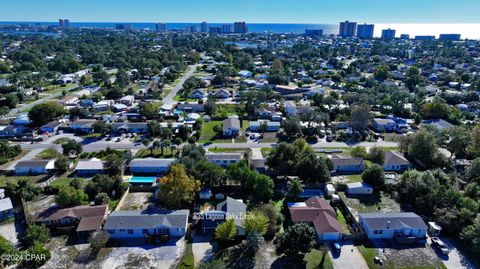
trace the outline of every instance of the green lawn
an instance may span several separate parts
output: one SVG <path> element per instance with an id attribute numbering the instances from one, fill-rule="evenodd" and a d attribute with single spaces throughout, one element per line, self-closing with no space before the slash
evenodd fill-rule
<path id="1" fill-rule="evenodd" d="M 249 152 L 252 150 L 248 148 L 211 148 L 207 151 L 217 153 L 222 153 L 239 152 Z"/>
<path id="2" fill-rule="evenodd" d="M 59 158 L 61 155 L 59 152 L 54 149 L 49 149 L 51 148 L 44 150 L 37 155 L 36 158 L 40 159 L 44 159 L 47 160 Z"/>
<path id="3" fill-rule="evenodd" d="M 378 268 L 374 262 L 374 257 L 377 256 L 377 252 L 376 249 L 372 248 L 368 248 L 364 246 L 358 246 L 358 248 L 365 260 L 369 268 L 372 269 Z"/>
<path id="4" fill-rule="evenodd" d="M 333 269 L 333 266 L 327 252 L 323 252 L 319 250 L 315 249 L 314 248 L 311 252 L 305 255 L 304 260 L 306 263 L 306 269 Z M 324 258 L 323 263 L 322 262 L 322 258 L 323 260 Z"/>
<path id="5" fill-rule="evenodd" d="M 217 134 L 214 130 L 213 130 L 215 126 L 218 126 L 221 130 L 222 126 L 222 122 L 220 121 L 208 121 L 210 122 L 205 122 L 202 124 L 201 135 L 199 142 L 201 141 L 205 141 L 205 142 L 213 140 Z"/>
<path id="6" fill-rule="evenodd" d="M 75 178 L 60 177 L 51 182 L 50 185 L 55 187 L 68 186 L 69 186 L 70 182 Z M 81 185 L 84 186 L 86 185 L 87 181 L 88 180 L 81 178 L 77 178 L 81 181 Z"/>
<path id="7" fill-rule="evenodd" d="M 218 116 L 227 116 L 236 115 L 240 116 L 245 114 L 241 106 L 236 104 L 217 104 L 217 109 L 215 115 Z"/>
<path id="8" fill-rule="evenodd" d="M 270 148 L 261 148 L 261 152 L 263 157 L 265 157 L 274 149 Z"/>
<path id="9" fill-rule="evenodd" d="M 348 175 L 347 178 L 349 183 L 354 182 L 362 182 L 362 180 L 361 175 Z"/>
<path id="10" fill-rule="evenodd" d="M 63 144 L 69 141 L 70 139 L 71 138 L 63 137 L 61 138 L 59 138 L 54 141 L 53 144 Z"/>
<path id="11" fill-rule="evenodd" d="M 350 235 L 349 225 L 347 223 L 345 218 L 343 214 L 340 210 L 337 209 L 337 216 L 338 220 L 342 226 L 343 230 L 344 230 L 344 234 L 349 235 Z"/>
<path id="12" fill-rule="evenodd" d="M 45 175 L 31 176 L 2 176 L 4 175 L 0 176 L 0 187 L 5 187 L 7 182 L 12 181 L 27 180 L 33 183 L 34 184 L 38 183 L 39 181 L 45 177 Z"/>
<path id="13" fill-rule="evenodd" d="M 192 247 L 192 243 L 187 243 L 185 253 L 180 262 L 178 268 L 181 269 L 193 269 L 195 268 L 194 263 L 194 257 Z"/>

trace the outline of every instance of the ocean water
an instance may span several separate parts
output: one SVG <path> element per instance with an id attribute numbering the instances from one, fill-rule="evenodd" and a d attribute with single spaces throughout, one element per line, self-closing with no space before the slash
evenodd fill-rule
<path id="1" fill-rule="evenodd" d="M 392 28 L 396 30 L 397 38 L 402 34 L 409 34 L 412 38 L 416 35 L 434 35 L 437 37 L 441 34 L 446 34 L 455 33 L 460 34 L 464 38 L 480 40 L 480 23 L 476 24 L 393 24 L 377 23 L 375 27 L 374 35 L 380 38 L 382 29 Z M 304 33 L 305 29 L 322 29 L 325 34 L 338 34 L 339 24 L 316 24 L 258 23 L 247 23 L 250 32 L 259 33 L 269 32 L 278 33 L 292 33 L 299 34 Z M 85 28 L 115 28 L 116 22 L 70 22 L 70 27 Z M 59 22 L 0 22 L 0 24 L 17 25 L 28 25 L 33 26 L 37 25 L 46 26 L 56 26 Z M 184 30 L 187 26 L 198 25 L 198 23 L 166 23 L 167 30 Z M 155 23 L 130 23 L 136 29 L 155 29 Z M 224 24 L 232 24 L 230 23 L 209 23 L 209 26 L 220 26 Z"/>

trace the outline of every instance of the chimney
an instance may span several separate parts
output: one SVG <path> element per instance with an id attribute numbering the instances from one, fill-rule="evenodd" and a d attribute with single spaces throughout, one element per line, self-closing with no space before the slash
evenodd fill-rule
<path id="1" fill-rule="evenodd" d="M 390 221 L 388 221 L 387 224 L 387 230 L 390 229 Z"/>

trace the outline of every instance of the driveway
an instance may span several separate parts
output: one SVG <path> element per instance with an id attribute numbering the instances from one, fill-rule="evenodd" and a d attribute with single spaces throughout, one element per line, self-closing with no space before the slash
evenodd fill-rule
<path id="1" fill-rule="evenodd" d="M 207 235 L 203 235 L 199 234 L 200 235 L 194 235 L 192 236 L 193 240 L 192 244 L 192 248 L 194 256 L 194 262 L 196 268 L 201 262 L 208 261 L 212 258 L 214 253 L 213 250 L 212 237 Z"/>
<path id="2" fill-rule="evenodd" d="M 183 238 L 177 241 L 173 240 L 161 245 L 148 245 L 142 242 L 141 244 L 134 240 L 127 242 L 133 246 L 117 247 L 103 260 L 100 268 L 109 269 L 149 268 L 162 269 L 168 269 L 173 268 L 183 255 L 185 248 L 185 240 Z"/>
<path id="3" fill-rule="evenodd" d="M 475 269 L 476 267 L 464 256 L 462 254 L 459 249 L 457 249 L 454 242 L 444 237 L 440 237 L 440 238 L 447 246 L 450 250 L 448 257 L 444 256 L 445 257 L 441 257 L 442 261 L 447 268 L 450 269 Z M 431 245 L 431 241 L 429 237 L 428 242 Z"/>
<path id="4" fill-rule="evenodd" d="M 362 255 L 356 246 L 350 245 L 342 245 L 342 249 L 340 254 L 329 252 L 330 257 L 332 264 L 335 269 L 369 269 L 367 264 Z"/>
<path id="5" fill-rule="evenodd" d="M 190 67 L 190 68 L 182 77 L 179 82 L 175 85 L 171 92 L 163 99 L 163 103 L 167 104 L 171 104 L 176 105 L 178 102 L 174 100 L 173 100 L 176 95 L 182 88 L 185 81 L 192 76 L 194 72 L 195 72 L 198 65 L 194 65 Z"/>
<path id="6" fill-rule="evenodd" d="M 15 245 L 19 244 L 18 243 L 18 234 L 20 231 L 20 226 L 16 227 L 15 223 L 10 223 L 6 224 L 0 225 L 0 233 L 3 237 L 11 242 Z"/>

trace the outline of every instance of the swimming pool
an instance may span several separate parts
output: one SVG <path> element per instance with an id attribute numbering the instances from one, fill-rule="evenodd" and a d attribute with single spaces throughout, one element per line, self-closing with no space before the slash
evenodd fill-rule
<path id="1" fill-rule="evenodd" d="M 323 197 L 324 195 L 323 191 L 319 189 L 306 189 L 308 190 L 304 190 L 299 196 L 299 197 L 304 198 L 309 198 L 318 196 L 319 197 Z"/>
<path id="2" fill-rule="evenodd" d="M 156 177 L 152 177 L 138 176 L 132 176 L 129 181 L 129 183 L 134 184 L 149 184 L 153 183 L 156 179 Z"/>

